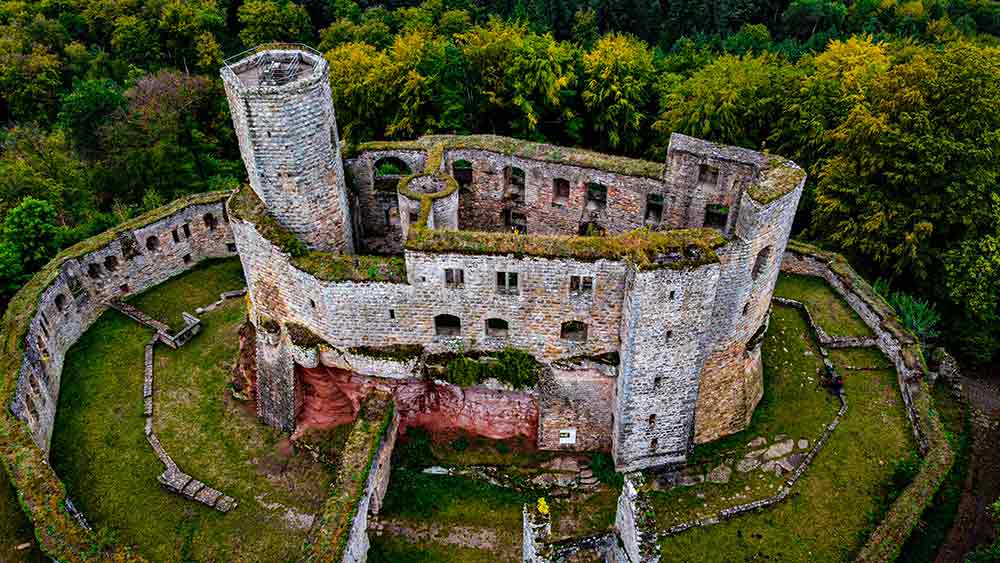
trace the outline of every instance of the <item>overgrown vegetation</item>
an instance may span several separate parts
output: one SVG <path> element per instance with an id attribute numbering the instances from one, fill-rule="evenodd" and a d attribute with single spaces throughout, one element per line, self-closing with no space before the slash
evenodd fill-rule
<path id="1" fill-rule="evenodd" d="M 426 360 L 432 374 L 439 375 L 446 381 L 462 387 L 470 387 L 493 378 L 517 390 L 532 388 L 537 384 L 541 373 L 542 366 L 530 353 L 514 348 L 505 348 L 496 354 L 480 353 L 460 353 L 451 357 L 447 355 L 431 355 Z M 433 369 L 434 365 L 442 360 L 446 360 L 443 370 Z"/>
<path id="2" fill-rule="evenodd" d="M 828 334 L 832 336 L 859 337 L 872 336 L 871 330 L 857 314 L 829 285 L 824 279 L 818 277 L 792 274 L 782 274 L 779 278 L 774 291 L 775 296 L 796 300 L 806 305 L 815 322 Z"/>
<path id="3" fill-rule="evenodd" d="M 601 237 L 592 236 L 540 235 L 527 236 L 514 232 L 490 232 L 418 229 L 406 242 L 406 248 L 411 251 L 448 252 L 463 254 L 486 254 L 564 258 L 586 261 L 605 259 L 627 260 L 643 269 L 670 268 L 691 268 L 719 261 L 715 249 L 726 243 L 724 237 L 715 229 L 684 229 L 662 232 L 654 232 L 644 228 L 618 235 Z"/>

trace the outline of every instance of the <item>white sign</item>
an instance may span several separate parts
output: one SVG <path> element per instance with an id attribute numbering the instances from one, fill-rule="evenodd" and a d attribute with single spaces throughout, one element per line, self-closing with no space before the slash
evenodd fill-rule
<path id="1" fill-rule="evenodd" d="M 570 428 L 568 429 L 560 429 L 559 434 L 559 445 L 569 444 L 571 445 L 576 443 L 576 428 Z"/>

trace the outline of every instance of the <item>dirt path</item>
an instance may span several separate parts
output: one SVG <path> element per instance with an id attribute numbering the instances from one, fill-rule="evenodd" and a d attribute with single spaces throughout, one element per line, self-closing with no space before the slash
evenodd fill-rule
<path id="1" fill-rule="evenodd" d="M 973 440 L 969 470 L 956 517 L 935 561 L 939 563 L 960 563 L 969 552 L 994 541 L 996 534 L 995 525 L 987 510 L 989 505 L 1000 496 L 1000 378 L 974 379 L 963 377 L 962 385 L 966 396 L 974 408 L 972 426 Z"/>

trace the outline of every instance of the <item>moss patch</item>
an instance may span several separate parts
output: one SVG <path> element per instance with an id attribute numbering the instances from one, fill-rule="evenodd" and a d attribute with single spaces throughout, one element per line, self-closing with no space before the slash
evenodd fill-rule
<path id="1" fill-rule="evenodd" d="M 47 561 L 42 554 L 35 543 L 31 524 L 27 519 L 18 502 L 16 493 L 5 472 L 0 471 L 0 561 L 15 563 L 40 563 Z M 16 549 L 23 544 L 28 544 L 27 549 Z"/>
<path id="2" fill-rule="evenodd" d="M 320 280 L 331 281 L 379 282 L 406 283 L 406 268 L 405 261 L 402 257 L 345 255 L 325 252 L 311 251 L 304 255 L 292 258 L 292 264 L 301 270 L 311 274 Z"/>
<path id="3" fill-rule="evenodd" d="M 244 185 L 231 196 L 228 202 L 228 207 L 231 217 L 249 222 L 255 226 L 260 234 L 283 251 L 293 257 L 301 257 L 306 255 L 309 251 L 308 247 L 290 232 L 279 224 L 277 220 L 268 213 L 267 208 L 249 185 Z"/>
<path id="4" fill-rule="evenodd" d="M 765 205 L 771 203 L 793 191 L 804 179 L 806 175 L 805 171 L 787 160 L 777 157 L 770 157 L 770 168 L 762 173 L 760 178 L 747 189 L 747 194 L 756 201 Z"/>
<path id="5" fill-rule="evenodd" d="M 824 279 L 818 277 L 783 273 L 779 277 L 774 293 L 775 296 L 796 300 L 805 304 L 816 322 L 831 336 L 860 337 L 874 336 L 872 332 L 857 314 Z"/>
<path id="6" fill-rule="evenodd" d="M 143 348 L 151 332 L 113 311 L 102 316 L 67 355 L 53 444 L 52 464 L 65 481 L 72 497 L 96 527 L 113 530 L 119 541 L 154 561 L 215 560 L 283 561 L 298 557 L 306 532 L 291 516 L 317 512 L 322 489 L 330 479 L 329 471 L 305 454 L 292 452 L 280 433 L 259 423 L 253 410 L 227 398 L 226 392 L 238 346 L 238 329 L 244 318 L 243 301 L 236 299 L 205 315 L 203 332 L 179 351 L 156 347 L 156 429 L 162 444 L 184 471 L 237 499 L 241 506 L 225 515 L 166 491 L 155 480 L 163 468 L 144 439 L 142 411 Z M 182 276 L 141 295 L 136 304 L 162 300 L 190 310 L 202 303 L 202 291 L 213 295 L 242 286 L 232 284 L 233 258 Z"/>
<path id="7" fill-rule="evenodd" d="M 664 232 L 652 232 L 645 228 L 618 235 L 602 237 L 554 235 L 524 235 L 515 233 L 417 229 L 413 229 L 405 245 L 407 250 L 437 253 L 449 253 L 479 255 L 511 255 L 518 257 L 566 258 L 583 261 L 612 260 L 627 260 L 643 269 L 670 268 L 691 268 L 719 261 L 715 250 L 726 243 L 721 233 L 714 229 L 682 229 Z"/>
<path id="8" fill-rule="evenodd" d="M 348 348 L 348 353 L 373 359 L 383 360 L 408 361 L 418 358 L 423 354 L 424 350 L 423 345 L 394 345 L 382 347 L 373 347 L 365 346 Z"/>

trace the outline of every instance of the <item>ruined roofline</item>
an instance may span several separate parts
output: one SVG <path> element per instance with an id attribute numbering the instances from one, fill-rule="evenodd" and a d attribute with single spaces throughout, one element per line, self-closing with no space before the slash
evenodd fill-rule
<path id="1" fill-rule="evenodd" d="M 415 224 L 404 247 L 406 251 L 436 254 L 492 255 L 575 260 L 585 262 L 603 260 L 628 262 L 643 270 L 692 268 L 720 261 L 716 251 L 728 242 L 722 233 L 712 228 L 692 228 L 657 232 L 641 229 L 610 236 L 550 235 L 523 235 L 514 233 L 464 230 L 435 230 Z M 245 185 L 230 197 L 227 206 L 231 218 L 245 221 L 253 225 L 259 234 L 291 258 L 292 266 L 325 281 L 343 281 L 405 283 L 405 258 L 382 256 L 349 256 L 309 250 L 271 216 L 254 191 Z M 373 267 L 376 274 L 368 276 Z"/>
<path id="2" fill-rule="evenodd" d="M 427 135 L 416 140 L 396 141 L 373 141 L 360 144 L 354 152 L 354 156 L 367 152 L 398 151 L 415 151 L 429 153 L 425 173 L 431 174 L 441 172 L 444 152 L 450 150 L 478 150 L 547 163 L 574 166 L 630 176 L 670 181 L 670 169 L 666 166 L 655 162 L 612 155 L 581 149 L 534 142 L 494 135 Z M 754 171 L 754 179 L 747 191 L 748 195 L 758 203 L 766 205 L 795 190 L 805 177 L 804 171 L 790 160 L 745 148 L 715 143 L 672 132 L 668 149 L 668 156 L 679 152 L 698 158 L 726 161 L 752 167 Z"/>
<path id="3" fill-rule="evenodd" d="M 496 135 L 430 135 L 408 141 L 373 141 L 360 144 L 353 153 L 401 150 L 405 151 L 458 150 L 481 150 L 509 156 L 549 163 L 580 167 L 632 176 L 662 179 L 664 170 L 664 164 L 644 160 L 606 154 L 578 148 L 574 148 L 534 142 Z"/>

